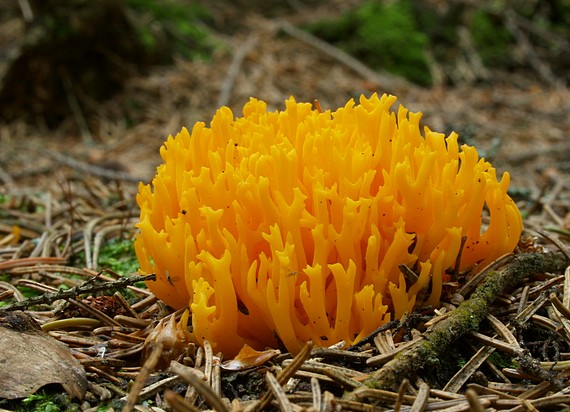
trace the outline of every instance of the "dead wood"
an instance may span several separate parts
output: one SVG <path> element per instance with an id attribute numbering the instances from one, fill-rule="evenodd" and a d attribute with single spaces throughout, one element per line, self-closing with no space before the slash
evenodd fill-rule
<path id="1" fill-rule="evenodd" d="M 427 332 L 421 340 L 386 364 L 374 374 L 367 384 L 375 388 L 396 390 L 404 378 L 412 378 L 421 370 L 437 363 L 439 358 L 448 350 L 449 346 L 467 333 L 477 330 L 481 322 L 487 315 L 491 305 L 499 295 L 508 292 L 531 276 L 539 273 L 563 271 L 570 262 L 565 255 L 558 253 L 547 254 L 531 253 L 525 253 L 516 256 L 502 267 L 488 273 L 485 279 L 469 299 L 460 304 L 458 308 L 450 313 L 448 317 L 434 325 L 432 330 Z"/>
<path id="2" fill-rule="evenodd" d="M 127 286 L 132 285 L 138 282 L 147 281 L 157 279 L 155 274 L 149 275 L 136 275 L 125 277 L 113 282 L 106 282 L 102 284 L 91 284 L 87 283 L 83 285 L 74 287 L 66 290 L 59 290 L 56 292 L 50 292 L 39 296 L 31 297 L 25 300 L 4 306 L 0 311 L 9 311 L 26 309 L 35 305 L 50 303 L 63 299 L 70 299 L 82 294 L 93 294 L 97 292 L 123 288 Z"/>

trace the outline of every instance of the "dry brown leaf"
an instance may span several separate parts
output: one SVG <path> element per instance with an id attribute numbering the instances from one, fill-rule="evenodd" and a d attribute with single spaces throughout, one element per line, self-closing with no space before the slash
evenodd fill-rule
<path id="1" fill-rule="evenodd" d="M 0 398 L 14 399 L 28 396 L 47 384 L 60 383 L 70 396 L 82 399 L 88 386 L 85 372 L 79 361 L 73 357 L 69 349 L 58 341 L 42 331 L 37 322 L 30 316 L 23 312 L 16 311 L 0 313 Z"/>
<path id="2" fill-rule="evenodd" d="M 222 363 L 221 366 L 224 370 L 238 371 L 260 366 L 275 356 L 280 354 L 280 350 L 270 349 L 262 351 L 258 351 L 245 344 L 244 345 L 238 354 L 233 360 L 229 360 Z"/>

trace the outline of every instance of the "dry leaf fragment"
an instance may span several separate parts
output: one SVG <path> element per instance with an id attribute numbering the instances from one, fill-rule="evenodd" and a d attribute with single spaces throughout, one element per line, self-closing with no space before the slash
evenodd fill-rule
<path id="1" fill-rule="evenodd" d="M 41 330 L 39 324 L 29 315 L 21 311 L 5 312 L 0 312 L 0 398 L 14 399 L 28 396 L 47 384 L 60 383 L 70 396 L 82 399 L 88 386 L 85 372 L 79 361 L 75 359 L 67 347 Z"/>
<path id="2" fill-rule="evenodd" d="M 239 371 L 259 366 L 266 362 L 278 354 L 280 354 L 280 351 L 272 349 L 262 351 L 258 351 L 245 344 L 234 359 L 226 361 L 221 364 L 222 369 L 226 370 Z"/>

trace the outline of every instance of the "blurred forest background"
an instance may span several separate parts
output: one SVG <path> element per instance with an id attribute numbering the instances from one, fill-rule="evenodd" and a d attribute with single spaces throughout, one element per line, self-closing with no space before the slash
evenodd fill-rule
<path id="1" fill-rule="evenodd" d="M 267 101 L 271 109 L 280 109 L 291 94 L 299 101 L 319 101 L 323 108 L 335 108 L 362 94 L 392 92 L 411 110 L 424 112 L 424 122 L 434 130 L 444 132 L 457 131 L 465 142 L 477 145 L 482 154 L 503 168 L 514 169 L 515 188 L 536 193 L 555 175 L 569 173 L 570 101 L 567 87 L 570 70 L 570 2 L 566 0 L 447 0 L 343 0 L 234 1 L 162 0 L 21 0 L 0 2 L 0 188 L 23 191 L 76 174 L 91 174 L 130 181 L 149 180 L 159 162 L 158 149 L 167 136 L 200 120 L 207 122 L 220 105 L 229 105 L 237 116 L 250 95 Z"/>

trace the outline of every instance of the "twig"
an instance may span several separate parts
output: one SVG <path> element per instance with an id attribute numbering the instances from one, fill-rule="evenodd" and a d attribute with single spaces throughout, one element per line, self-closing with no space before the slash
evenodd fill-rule
<path id="1" fill-rule="evenodd" d="M 217 103 L 217 107 L 225 106 L 229 103 L 231 92 L 232 90 L 240 70 L 242 64 L 248 54 L 257 43 L 258 37 L 254 35 L 250 35 L 238 48 L 235 53 L 232 60 L 226 76 L 221 86 L 220 94 Z"/>
<path id="2" fill-rule="evenodd" d="M 467 63 L 463 68 L 462 66 L 463 72 L 462 74 L 465 80 L 472 82 L 481 79 L 486 79 L 490 76 L 484 64 L 474 45 L 474 42 L 468 28 L 464 26 L 460 26 L 457 30 L 458 41 L 460 46 L 465 54 Z"/>
<path id="3" fill-rule="evenodd" d="M 495 347 L 486 346 L 482 346 L 475 354 L 447 383 L 443 389 L 445 392 L 457 393 L 465 383 L 473 374 L 488 358 L 495 350 Z"/>
<path id="4" fill-rule="evenodd" d="M 19 267 L 23 267 L 40 264 L 51 265 L 63 264 L 67 262 L 67 258 L 53 257 L 27 257 L 29 258 L 12 259 L 5 261 L 0 262 L 0 271 L 8 271 Z"/>
<path id="5" fill-rule="evenodd" d="M 295 357 L 289 365 L 285 367 L 282 371 L 277 377 L 277 381 L 280 385 L 284 385 L 299 369 L 303 364 L 309 357 L 313 348 L 313 344 L 310 340 L 301 351 Z M 254 411 L 261 411 L 266 410 L 271 401 L 273 396 L 273 392 L 269 389 L 260 400 L 260 402 L 254 405 L 253 408 Z"/>
<path id="6" fill-rule="evenodd" d="M 378 388 L 397 388 L 402 379 L 412 377 L 423 368 L 431 366 L 444 354 L 448 347 L 460 337 L 470 332 L 478 329 L 480 323 L 487 315 L 490 306 L 498 296 L 512 289 L 529 277 L 537 273 L 563 271 L 569 263 L 565 256 L 559 253 L 548 254 L 528 253 L 515 256 L 512 261 L 500 268 L 489 272 L 486 278 L 469 299 L 461 303 L 457 309 L 451 312 L 447 318 L 434 325 L 432 330 L 425 334 L 425 338 L 378 370 L 368 382 L 370 386 Z"/>
<path id="7" fill-rule="evenodd" d="M 88 174 L 112 180 L 120 180 L 132 182 L 138 182 L 146 180 L 140 177 L 133 176 L 128 173 L 120 171 L 111 170 L 77 160 L 69 156 L 50 150 L 43 149 L 37 152 L 41 155 L 46 155 L 63 164 L 72 168 Z"/>
<path id="8" fill-rule="evenodd" d="M 570 395 L 551 395 L 553 396 L 548 396 L 537 399 L 531 400 L 525 400 L 523 404 L 509 410 L 512 412 L 521 412 L 525 411 L 532 410 L 531 408 L 536 408 L 533 410 L 546 410 L 550 406 L 563 404 L 567 404 L 570 400 Z"/>
<path id="9" fill-rule="evenodd" d="M 139 395 L 149 377 L 153 372 L 162 354 L 163 347 L 161 342 L 157 342 L 156 347 L 142 367 L 131 389 L 128 394 L 126 403 L 122 409 L 122 412 L 129 412 L 133 410 L 138 400 Z"/>
<path id="10" fill-rule="evenodd" d="M 34 17 L 33 12 L 28 0 L 18 0 L 19 5 L 25 22 L 27 23 L 31 23 L 33 21 Z"/>
<path id="11" fill-rule="evenodd" d="M 167 389 L 164 394 L 165 400 L 171 405 L 172 409 L 176 412 L 198 412 L 201 410 L 185 402 L 184 398 L 171 390 Z"/>
<path id="12" fill-rule="evenodd" d="M 483 412 L 487 409 L 482 405 L 478 395 L 476 391 L 472 389 L 468 389 L 465 393 L 465 397 L 467 398 L 469 405 L 471 411 L 476 412 Z"/>
<path id="13" fill-rule="evenodd" d="M 318 411 L 322 410 L 322 393 L 319 381 L 316 377 L 312 377 L 310 381 L 311 385 L 311 389 L 313 405 L 313 408 Z"/>
<path id="14" fill-rule="evenodd" d="M 93 317 L 99 320 L 104 324 L 109 326 L 113 326 L 120 327 L 121 325 L 119 322 L 113 319 L 102 311 L 97 309 L 96 307 L 93 307 L 75 299 L 69 299 L 69 302 L 91 315 Z"/>
<path id="15" fill-rule="evenodd" d="M 563 86 L 563 82 L 557 78 L 546 64 L 538 57 L 526 35 L 517 25 L 515 19 L 515 12 L 512 10 L 506 10 L 504 20 L 505 26 L 511 33 L 526 56 L 529 63 L 544 80 L 553 87 L 559 88 Z"/>
<path id="16" fill-rule="evenodd" d="M 360 348 L 366 344 L 373 342 L 375 337 L 382 332 L 388 330 L 398 328 L 400 327 L 400 321 L 396 320 L 387 323 L 383 325 L 378 328 L 373 332 L 347 349 L 349 351 L 355 351 Z"/>
<path id="17" fill-rule="evenodd" d="M 92 294 L 96 292 L 107 290 L 124 288 L 139 282 L 144 281 L 156 280 L 156 274 L 152 274 L 148 275 L 135 275 L 122 278 L 116 281 L 93 285 L 90 284 L 78 286 L 65 290 L 61 290 L 44 294 L 39 296 L 31 297 L 23 301 L 14 303 L 1 308 L 0 311 L 10 311 L 27 309 L 28 307 L 40 304 L 49 304 L 62 299 L 72 299 L 82 294 Z"/>
<path id="18" fill-rule="evenodd" d="M 398 392 L 398 396 L 396 400 L 395 399 L 394 410 L 396 412 L 400 412 L 401 407 L 403 403 L 403 399 L 408 388 L 410 383 L 408 379 L 404 379 L 401 383 Z"/>
<path id="19" fill-rule="evenodd" d="M 533 34 L 541 38 L 545 41 L 550 43 L 558 50 L 568 50 L 570 47 L 570 41 L 563 36 L 551 30 L 550 31 L 526 17 L 514 12 L 513 17 L 518 26 L 522 27 Z M 488 9 L 488 12 L 492 13 L 491 8 L 485 7 L 485 9 Z"/>
<path id="20" fill-rule="evenodd" d="M 76 95 L 74 94 L 73 85 L 66 70 L 62 68 L 59 71 L 60 77 L 65 90 L 68 103 L 74 118 L 82 136 L 83 143 L 91 146 L 94 142 L 86 120 Z"/>
<path id="21" fill-rule="evenodd" d="M 98 263 L 100 250 L 104 240 L 107 235 L 114 232 L 118 232 L 120 233 L 125 229 L 125 225 L 122 223 L 118 223 L 120 224 L 111 225 L 103 228 L 99 230 L 95 236 L 92 261 L 92 265 L 91 269 L 98 270 Z"/>
<path id="22" fill-rule="evenodd" d="M 521 354 L 514 359 L 518 365 L 521 371 L 533 376 L 540 378 L 540 380 L 550 382 L 551 385 L 558 390 L 562 390 L 566 386 L 563 381 L 556 377 L 556 373 L 552 370 L 544 369 L 540 361 L 531 356 L 524 350 Z"/>
<path id="23" fill-rule="evenodd" d="M 13 184 L 14 182 L 14 180 L 10 174 L 3 169 L 1 165 L 0 166 L 0 180 L 4 182 L 7 185 Z"/>
<path id="24" fill-rule="evenodd" d="M 429 397 L 429 386 L 424 382 L 420 382 L 419 389 L 415 399 L 410 409 L 410 412 L 420 412 L 424 411 L 427 405 Z"/>
<path id="25" fill-rule="evenodd" d="M 140 390 L 138 398 L 139 401 L 145 400 L 153 397 L 157 394 L 162 390 L 166 388 L 172 387 L 176 385 L 181 384 L 181 378 L 177 376 L 170 376 L 156 382 L 149 385 Z M 142 366 L 145 367 L 146 363 Z"/>
<path id="26" fill-rule="evenodd" d="M 86 225 L 83 233 L 84 241 L 84 246 L 86 266 L 89 269 L 94 269 L 98 265 L 97 260 L 102 239 L 97 240 L 98 233 L 95 237 L 95 244 L 91 247 L 94 229 L 94 228 L 106 220 L 118 219 L 127 220 L 132 217 L 136 216 L 129 213 L 121 212 L 114 212 L 90 220 Z"/>
<path id="27" fill-rule="evenodd" d="M 279 409 L 284 412 L 292 412 L 293 408 L 291 404 L 287 398 L 286 394 L 284 390 L 275 377 L 272 373 L 268 371 L 265 376 L 269 387 L 279 406 Z"/>
<path id="28" fill-rule="evenodd" d="M 211 386 L 201 379 L 194 373 L 189 372 L 184 366 L 174 362 L 172 362 L 170 366 L 170 370 L 184 380 L 189 385 L 195 388 L 210 406 L 215 410 L 219 412 L 228 412 L 227 408 L 219 396 L 214 391 Z"/>
<path id="29" fill-rule="evenodd" d="M 345 65 L 366 79 L 382 86 L 385 91 L 395 91 L 401 89 L 406 89 L 408 90 L 418 86 L 412 86 L 409 82 L 402 78 L 385 72 L 379 72 L 372 69 L 342 50 L 322 40 L 303 30 L 299 29 L 282 18 L 278 22 L 278 28 L 288 34 L 321 51 Z"/>

